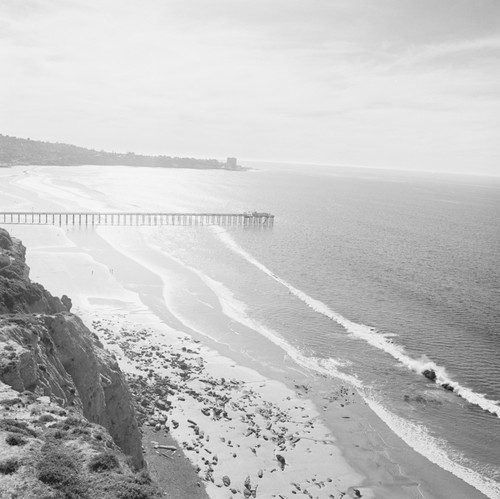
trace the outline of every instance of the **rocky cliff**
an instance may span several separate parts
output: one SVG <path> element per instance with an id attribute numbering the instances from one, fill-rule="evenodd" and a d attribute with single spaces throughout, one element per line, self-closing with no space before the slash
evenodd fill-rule
<path id="1" fill-rule="evenodd" d="M 6 230 L 0 228 L 0 314 L 21 312 L 51 314 L 69 311 L 60 299 L 54 297 L 39 284 L 31 282 L 29 278 L 29 268 L 25 262 L 26 249 L 19 240 L 12 239 Z M 65 296 L 64 301 L 70 303 Z"/>
<path id="2" fill-rule="evenodd" d="M 30 281 L 28 268 L 25 262 L 25 249 L 19 241 L 12 239 L 6 231 L 0 228 L 0 393 L 7 394 L 5 403 L 0 400 L 0 448 L 11 450 L 20 446 L 4 444 L 14 434 L 21 420 L 23 430 L 19 432 L 28 445 L 17 457 L 18 468 L 27 472 L 26 479 L 36 477 L 41 455 L 57 448 L 56 457 L 71 454 L 67 459 L 75 464 L 75 472 L 84 464 L 85 472 L 91 473 L 88 468 L 90 462 L 107 446 L 116 447 L 115 457 L 109 458 L 113 463 L 112 472 L 131 477 L 130 465 L 137 470 L 144 466 L 141 443 L 141 435 L 138 429 L 130 391 L 114 357 L 108 353 L 95 335 L 89 331 L 79 318 L 69 312 L 70 299 L 61 300 L 52 296 L 41 286 Z M 65 443 L 55 442 L 53 432 L 65 425 L 64 419 L 56 414 L 70 414 L 79 421 L 77 426 L 92 427 L 91 435 L 100 435 L 98 442 L 88 442 L 86 433 L 77 432 L 76 438 L 68 438 L 68 427 L 62 437 Z M 0 459 L 0 484 L 4 484 L 7 476 L 13 481 L 17 465 L 10 468 Z M 49 416 L 40 428 L 38 405 L 41 399 L 50 405 Z M 66 495 L 54 497 L 87 497 L 84 495 L 70 495 Z M 88 475 L 81 483 L 96 479 Z M 24 451 L 31 447 L 36 456 Z M 105 494 L 99 489 L 102 497 L 115 497 Z M 118 448 L 129 457 L 126 461 Z M 146 494 L 131 497 L 154 497 Z M 53 497 L 37 494 L 32 497 Z M 24 494 L 11 497 L 29 497 Z M 82 449 L 74 451 L 81 443 Z M 56 483 L 55 490 L 62 490 Z M 125 493 L 116 497 L 128 497 Z M 7 472 L 1 470 L 7 466 Z"/>

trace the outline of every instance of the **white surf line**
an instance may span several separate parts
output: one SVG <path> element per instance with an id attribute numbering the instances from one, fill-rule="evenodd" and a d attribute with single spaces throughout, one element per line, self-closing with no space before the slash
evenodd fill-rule
<path id="1" fill-rule="evenodd" d="M 370 407 L 379 417 L 383 421 L 388 425 L 391 430 L 414 450 L 438 466 L 464 481 L 491 499 L 500 499 L 500 484 L 457 462 L 460 458 L 460 455 L 454 460 L 448 454 L 445 449 L 445 442 L 438 439 L 430 435 L 426 429 L 422 426 L 406 420 L 396 415 L 389 411 L 376 401 L 368 396 L 365 399 Z"/>
<path id="2" fill-rule="evenodd" d="M 217 236 L 229 249 L 243 257 L 243 258 L 289 290 L 294 295 L 312 309 L 337 323 L 354 336 L 365 341 L 372 346 L 387 353 L 411 370 L 419 374 L 427 370 L 433 370 L 436 375 L 435 382 L 440 385 L 446 385 L 453 388 L 453 392 L 462 398 L 488 412 L 500 417 L 500 402 L 488 399 L 482 394 L 477 393 L 453 380 L 447 374 L 445 368 L 436 364 L 432 361 L 424 359 L 417 360 L 412 358 L 407 354 L 402 346 L 396 344 L 385 335 L 380 333 L 375 333 L 371 327 L 353 322 L 330 309 L 325 303 L 313 298 L 275 274 L 241 247 L 228 233 L 224 228 L 218 227 L 212 229 Z"/>
<path id="3" fill-rule="evenodd" d="M 410 447 L 433 463 L 450 472 L 492 499 L 500 499 L 500 485 L 472 470 L 453 461 L 439 445 L 439 442 L 428 434 L 423 427 L 409 422 L 393 414 L 367 395 L 366 391 L 361 389 L 363 396 L 372 410 Z M 367 326 L 357 324 L 332 311 L 326 304 L 309 296 L 276 275 L 237 244 L 224 228 L 219 227 L 212 229 L 223 243 L 229 248 L 242 256 L 250 263 L 258 268 L 288 289 L 311 308 L 343 326 L 347 331 L 365 340 L 372 345 L 389 353 L 399 360 L 400 355 L 414 363 L 418 362 L 404 354 L 403 348 L 392 344 L 382 335 L 378 334 L 374 335 L 371 329 Z M 381 337 L 390 346 L 395 348 L 387 350 L 381 347 L 377 341 L 370 341 L 371 337 L 366 334 L 369 333 L 376 338 Z M 495 409 L 500 410 L 498 406 L 494 404 Z M 359 334 L 360 329 L 364 334 Z"/>
<path id="4" fill-rule="evenodd" d="M 333 376 L 357 387 L 362 386 L 356 377 L 343 373 L 336 368 L 343 364 L 335 359 L 329 358 L 322 359 L 315 357 L 308 357 L 304 355 L 299 350 L 282 338 L 280 334 L 248 316 L 247 311 L 247 306 L 235 297 L 233 293 L 222 283 L 213 279 L 199 270 L 191 266 L 186 264 L 174 256 L 167 253 L 158 246 L 152 245 L 150 246 L 182 267 L 198 276 L 206 286 L 210 288 L 217 298 L 224 314 L 240 324 L 260 334 L 284 351 L 294 361 L 300 366 L 309 370 L 328 375 Z"/>

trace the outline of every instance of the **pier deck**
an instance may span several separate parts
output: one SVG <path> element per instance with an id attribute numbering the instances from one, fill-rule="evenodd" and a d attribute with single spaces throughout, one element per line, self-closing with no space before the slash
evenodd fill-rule
<path id="1" fill-rule="evenodd" d="M 56 225 L 71 225 L 86 226 L 109 225 L 143 226 L 160 225 L 183 225 L 187 226 L 210 225 L 243 225 L 272 226 L 274 221 L 274 215 L 267 213 L 252 212 L 236 214 L 232 213 L 152 213 L 94 212 L 35 212 L 0 212 L 0 224 Z"/>

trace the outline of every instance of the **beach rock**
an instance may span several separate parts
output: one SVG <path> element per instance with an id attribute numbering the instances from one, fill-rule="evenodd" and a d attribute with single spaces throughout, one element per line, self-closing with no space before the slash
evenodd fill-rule
<path id="1" fill-rule="evenodd" d="M 432 369 L 425 369 L 422 374 L 427 378 L 432 381 L 435 382 L 437 377 L 435 371 Z"/>
<path id="2" fill-rule="evenodd" d="M 276 459 L 278 460 L 281 470 L 283 471 L 287 463 L 286 462 L 285 458 L 281 455 L 280 454 L 276 454 Z"/>
<path id="3" fill-rule="evenodd" d="M 164 402 L 160 400 L 156 400 L 155 403 L 155 405 L 158 409 L 166 411 L 167 410 L 167 406 Z"/>
<path id="4" fill-rule="evenodd" d="M 244 485 L 245 489 L 251 490 L 251 480 L 249 475 L 245 478 Z"/>
<path id="5" fill-rule="evenodd" d="M 230 478 L 226 475 L 222 478 L 224 486 L 229 487 L 231 483 Z"/>
<path id="6" fill-rule="evenodd" d="M 447 383 L 445 383 L 441 385 L 445 390 L 449 391 L 454 392 L 454 388 L 450 385 Z"/>

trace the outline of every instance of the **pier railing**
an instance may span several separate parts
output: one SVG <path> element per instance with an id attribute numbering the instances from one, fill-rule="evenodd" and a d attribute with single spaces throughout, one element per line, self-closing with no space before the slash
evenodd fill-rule
<path id="1" fill-rule="evenodd" d="M 128 213 L 116 212 L 112 213 L 100 212 L 0 212 L 0 224 L 68 225 L 88 226 L 107 225 L 145 226 L 154 225 L 225 225 L 245 225 L 272 226 L 274 221 L 274 215 L 269 213 L 251 212 L 238 214 L 226 213 Z"/>

